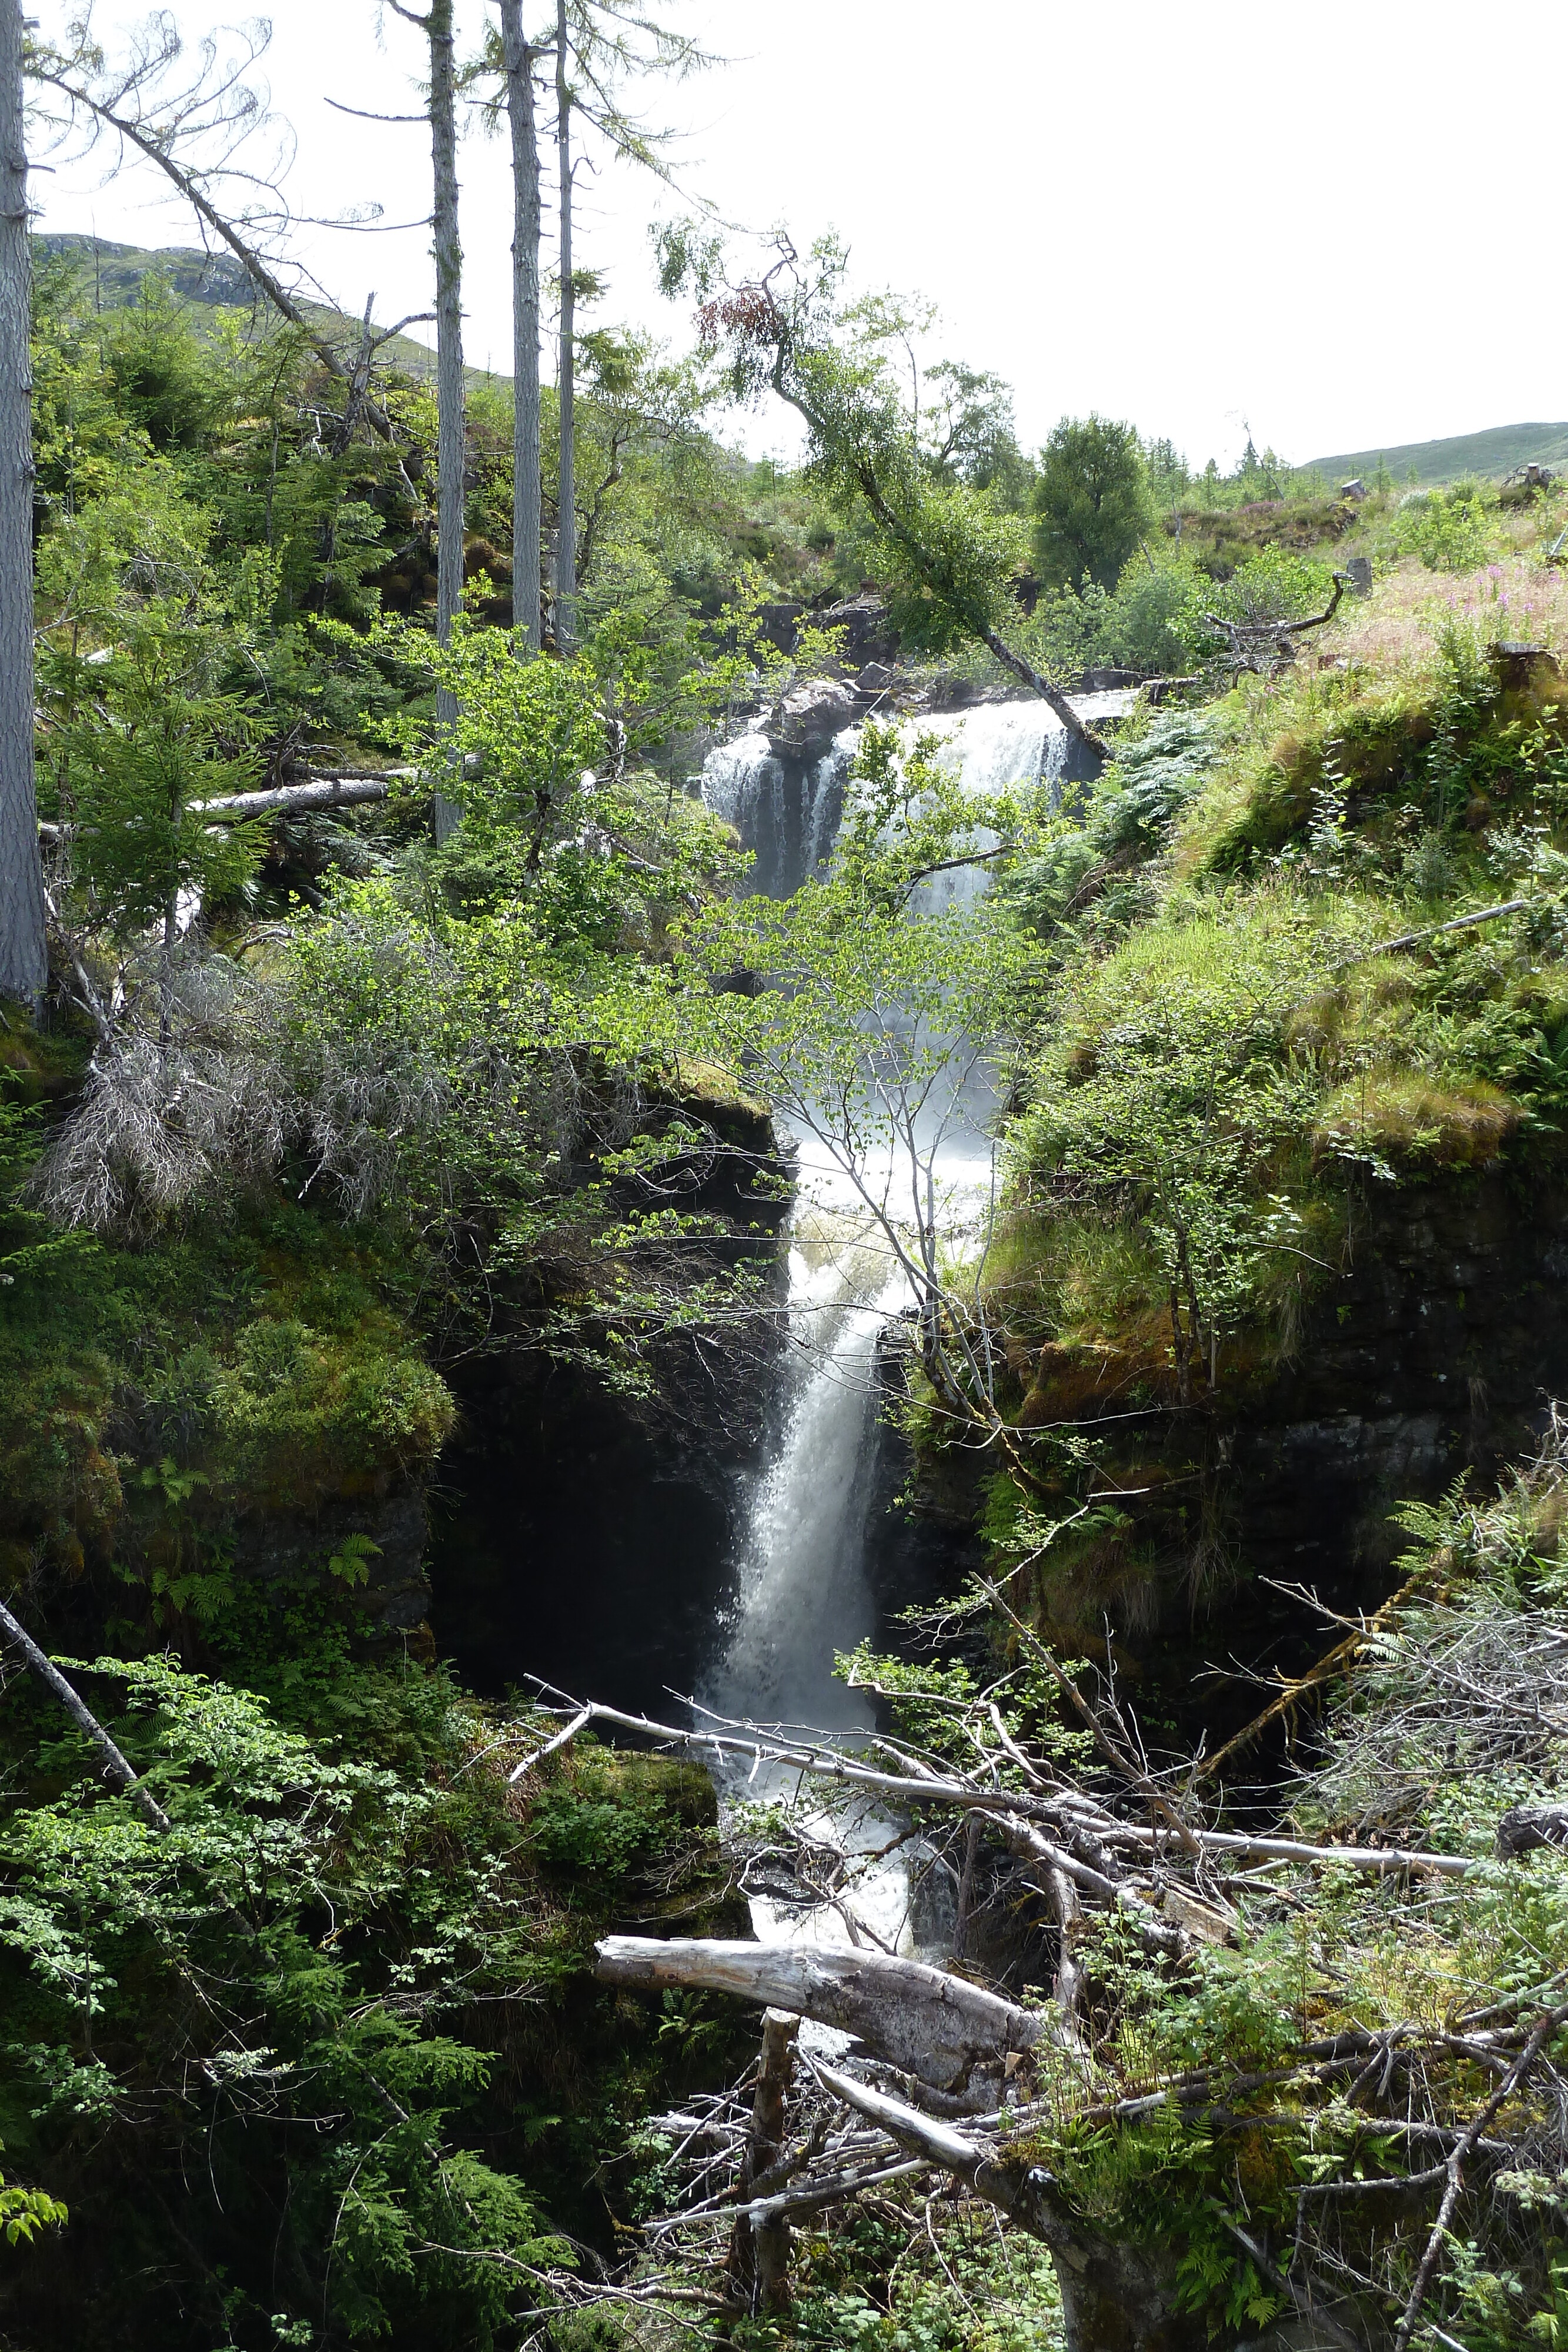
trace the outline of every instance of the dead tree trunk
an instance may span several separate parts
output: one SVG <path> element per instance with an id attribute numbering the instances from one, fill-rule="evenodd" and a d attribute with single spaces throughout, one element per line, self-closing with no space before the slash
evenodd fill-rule
<path id="1" fill-rule="evenodd" d="M 0 0 L 0 993 L 35 1002 L 41 998 L 48 975 L 34 774 L 34 687 L 32 519 L 34 470 L 31 438 L 29 340 L 30 279 L 22 89 L 23 16 L 21 0 Z"/>
<path id="2" fill-rule="evenodd" d="M 559 510 L 555 590 L 555 639 L 558 652 L 570 652 L 576 639 L 577 524 L 575 503 L 575 389 L 574 368 L 575 297 L 572 271 L 572 170 L 570 142 L 571 96 L 568 72 L 569 50 L 568 0 L 558 0 L 556 72 L 558 117 L 557 129 L 559 174 L 560 307 L 559 400 Z"/>
<path id="3" fill-rule="evenodd" d="M 532 653 L 540 647 L 541 483 L 539 372 L 541 190 L 532 72 L 536 54 L 525 41 L 521 0 L 501 0 L 503 50 L 511 142 L 514 193 L 513 285 L 514 367 L 513 623 Z"/>
<path id="4" fill-rule="evenodd" d="M 432 137 L 437 341 L 438 453 L 437 574 L 437 640 L 444 648 L 450 645 L 455 618 L 461 605 L 464 572 L 465 401 L 462 337 L 462 261 L 458 230 L 453 0 L 433 0 L 428 20 L 431 58 L 430 114 Z M 436 720 L 444 736 L 450 738 L 457 720 L 457 702 L 450 688 L 442 687 L 436 696 Z M 438 794 L 434 802 L 436 839 L 445 839 L 459 819 L 455 804 Z"/>
<path id="5" fill-rule="evenodd" d="M 771 2008 L 765 2012 L 760 2060 L 746 2155 L 738 2189 L 743 2201 L 765 2181 L 783 2148 L 800 2017 Z M 776 2213 L 753 2218 L 742 2213 L 732 2233 L 728 2264 L 730 2289 L 734 2302 L 752 2315 L 779 2311 L 787 2306 L 790 2227 L 787 2215 Z"/>
<path id="6" fill-rule="evenodd" d="M 857 2037 L 870 2053 L 935 2089 L 951 2093 L 964 2089 L 977 2068 L 1002 2069 L 1009 2053 L 1031 2049 L 1048 2030 L 1048 2018 L 923 1963 L 871 1952 L 709 1940 L 610 1937 L 597 1944 L 595 1973 L 602 1981 L 646 1988 L 687 1987 L 717 1990 L 815 2020 Z"/>
<path id="7" fill-rule="evenodd" d="M 107 1731 L 98 1722 L 70 1684 L 5 1606 L 0 1602 L 0 1631 L 16 1646 L 36 1675 L 62 1705 L 99 1754 L 104 1772 L 135 1803 L 151 1828 L 160 1834 L 168 1832 L 172 1823 Z"/>

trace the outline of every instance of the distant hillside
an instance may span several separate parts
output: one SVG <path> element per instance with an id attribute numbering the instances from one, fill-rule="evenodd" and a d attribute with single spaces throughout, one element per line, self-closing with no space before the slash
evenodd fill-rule
<path id="1" fill-rule="evenodd" d="M 1357 475 L 1371 477 L 1382 459 L 1398 482 L 1406 481 L 1413 467 L 1417 482 L 1424 485 L 1447 482 L 1467 475 L 1500 479 L 1525 464 L 1568 465 L 1568 423 L 1525 423 L 1493 428 L 1466 436 L 1313 458 L 1307 468 L 1340 479 Z"/>
<path id="2" fill-rule="evenodd" d="M 37 264 L 48 259 L 74 264 L 81 296 L 104 310 L 134 304 L 149 272 L 163 276 L 173 293 L 195 309 L 250 310 L 260 299 L 248 274 L 235 256 L 184 247 L 144 248 L 76 234 L 42 232 L 31 239 Z M 435 360 L 433 349 L 402 334 L 382 346 L 378 359 L 417 375 L 434 373 Z M 325 305 L 301 299 L 299 309 L 320 332 L 357 339 L 361 323 Z"/>

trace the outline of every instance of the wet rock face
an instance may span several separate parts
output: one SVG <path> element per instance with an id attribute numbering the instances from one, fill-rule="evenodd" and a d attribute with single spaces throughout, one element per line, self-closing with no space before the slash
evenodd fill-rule
<path id="1" fill-rule="evenodd" d="M 852 670 L 870 663 L 891 664 L 897 661 L 901 642 L 884 604 L 876 594 L 863 591 L 859 595 L 819 610 L 808 616 L 811 627 L 840 632 L 841 660 Z"/>
<path id="2" fill-rule="evenodd" d="M 769 1181 L 781 1173 L 778 1140 L 767 1114 L 747 1100 L 698 1098 L 668 1106 L 707 1127 L 715 1148 L 680 1195 L 682 1208 L 722 1219 L 728 1232 L 710 1242 L 711 1264 L 746 1262 L 763 1274 L 762 1311 L 728 1328 L 665 1341 L 653 1361 L 653 1395 L 614 1393 L 579 1364 L 554 1361 L 529 1341 L 533 1326 L 519 1319 L 515 1344 L 507 1339 L 507 1299 L 498 1294 L 492 1347 L 450 1373 L 461 1412 L 457 1433 L 443 1452 L 431 1514 L 430 1615 L 437 1654 L 453 1659 L 466 1686 L 495 1697 L 530 1676 L 639 1712 L 665 1713 L 696 1685 L 732 1594 L 744 1484 L 768 1429 L 785 1338 L 786 1254 L 778 1239 L 787 1205 Z"/>
<path id="3" fill-rule="evenodd" d="M 1335 1637 L 1316 1613 L 1280 1588 L 1304 1587 L 1343 1613 L 1376 1608 L 1397 1581 L 1394 1564 L 1411 1540 L 1389 1516 L 1402 1502 L 1437 1498 L 1469 1466 L 1481 1495 L 1534 1446 L 1550 1398 L 1568 1395 L 1568 1191 L 1495 1170 L 1418 1186 L 1382 1187 L 1353 1206 L 1350 1274 L 1311 1297 L 1291 1360 L 1249 1377 L 1221 1363 L 1212 1408 L 1201 1382 L 1189 1412 L 1157 1411 L 1106 1430 L 1105 1480 L 1126 1496 L 1122 1529 L 1064 1536 L 1027 1576 L 1029 1606 L 1068 1650 L 1102 1657 L 1107 1623 L 1135 1688 L 1154 1687 L 1190 1737 L 1207 1729 L 1212 1748 L 1258 1712 L 1257 1683 L 1227 1668 L 1299 1671 Z M 885 1431 L 867 1552 L 886 1608 L 956 1591 L 984 1554 L 977 1534 L 988 1465 L 982 1456 L 921 1464 L 915 1526 L 900 1501 L 912 1468 L 902 1437 Z M 1110 1393 L 1082 1414 L 1124 1412 L 1135 1400 Z"/>
<path id="4" fill-rule="evenodd" d="M 430 1588 L 423 1563 L 428 1534 L 426 1482 L 383 1475 L 366 1483 L 370 1492 L 330 1497 L 313 1512 L 260 1511 L 241 1515 L 232 1528 L 235 1572 L 267 1584 L 316 1590 L 333 1581 L 329 1562 L 336 1557 L 352 1569 L 352 1580 L 343 1573 L 343 1590 L 359 1612 L 390 1633 L 407 1633 L 421 1626 L 429 1610 Z"/>

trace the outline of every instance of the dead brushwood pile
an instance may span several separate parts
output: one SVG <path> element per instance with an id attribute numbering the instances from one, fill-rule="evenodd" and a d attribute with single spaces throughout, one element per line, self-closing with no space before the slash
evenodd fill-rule
<path id="1" fill-rule="evenodd" d="M 687 1748 L 806 1794 L 744 1831 L 773 1895 L 792 1867 L 801 1908 L 836 1903 L 849 1935 L 842 1947 L 610 1937 L 598 1948 L 601 1979 L 657 1995 L 674 1987 L 728 1994 L 764 2011 L 762 2059 L 745 2082 L 654 2121 L 680 2189 L 614 2294 L 631 2305 L 680 2293 L 719 2312 L 786 2312 L 791 2264 L 856 2201 L 976 2200 L 1051 2252 L 1070 2347 L 1205 2345 L 1216 2340 L 1351 2346 L 1556 2342 L 1568 2290 L 1568 1423 L 1554 1409 L 1539 1458 L 1484 1507 L 1463 1492 L 1404 1515 L 1415 1540 L 1396 1600 L 1375 1618 L 1338 1627 L 1332 1668 L 1274 1692 L 1260 1724 L 1294 1711 L 1306 1766 L 1276 1790 L 1272 1819 L 1227 1804 L 1243 1752 L 1157 1763 L 1113 1686 L 1050 1654 L 994 1585 L 982 1591 L 1014 1662 L 986 1688 L 960 1670 L 883 1667 L 894 1727 L 854 1748 L 707 1717 L 695 1733 L 584 1706 L 547 1745 L 601 1726 Z M 898 1822 L 892 1841 L 957 1890 L 957 1931 L 923 1959 L 879 1942 L 852 1907 L 864 1836 L 825 1861 L 822 1811 Z M 957 1956 L 983 1889 L 1033 1924 L 1005 1986 Z M 517 1776 L 549 1771 L 534 1716 Z"/>

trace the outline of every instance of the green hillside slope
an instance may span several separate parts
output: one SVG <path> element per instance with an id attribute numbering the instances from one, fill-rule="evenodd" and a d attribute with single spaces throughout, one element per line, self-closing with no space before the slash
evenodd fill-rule
<path id="1" fill-rule="evenodd" d="M 237 257 L 225 252 L 211 254 L 195 247 L 145 248 L 64 232 L 41 232 L 32 238 L 36 264 L 47 260 L 74 264 L 83 292 L 89 291 L 97 308 L 112 310 L 136 301 L 144 278 L 150 272 L 161 275 L 178 297 L 198 309 L 249 310 L 257 298 L 252 280 Z M 380 359 L 414 374 L 434 374 L 435 360 L 433 349 L 403 334 L 382 346 Z M 318 330 L 358 339 L 361 324 L 329 306 L 301 299 L 300 310 Z"/>
<path id="2" fill-rule="evenodd" d="M 1526 463 L 1568 464 L 1568 423 L 1525 423 L 1492 428 L 1469 435 L 1310 459 L 1309 469 L 1339 478 L 1375 473 L 1381 458 L 1399 482 L 1406 481 L 1414 467 L 1416 480 L 1423 485 L 1449 481 L 1469 474 L 1499 479 Z"/>

